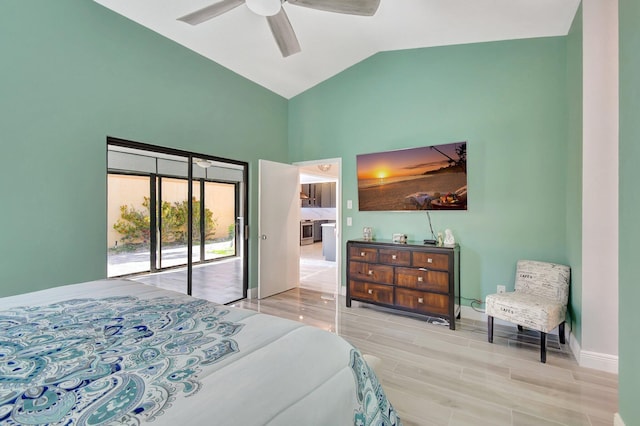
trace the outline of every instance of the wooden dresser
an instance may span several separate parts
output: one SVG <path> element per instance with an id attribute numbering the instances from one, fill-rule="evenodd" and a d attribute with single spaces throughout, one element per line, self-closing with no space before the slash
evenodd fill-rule
<path id="1" fill-rule="evenodd" d="M 347 242 L 347 283 L 346 306 L 350 308 L 352 300 L 370 303 L 425 315 L 441 317 L 448 320 L 450 329 L 455 330 L 455 318 L 459 318 L 460 310 L 460 278 L 459 247 L 448 248 L 414 243 L 401 244 L 382 240 L 367 241 L 363 240 L 352 240 Z"/>

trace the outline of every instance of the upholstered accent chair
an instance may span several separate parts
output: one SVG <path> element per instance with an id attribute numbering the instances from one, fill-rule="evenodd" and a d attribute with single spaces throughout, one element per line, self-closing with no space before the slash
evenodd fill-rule
<path id="1" fill-rule="evenodd" d="M 494 317 L 518 325 L 518 330 L 522 331 L 524 327 L 539 331 L 541 335 L 540 361 L 546 364 L 546 334 L 558 327 L 560 343 L 565 344 L 564 329 L 568 300 L 570 277 L 570 268 L 564 265 L 528 260 L 518 260 L 516 270 L 515 291 L 488 295 L 486 299 L 486 313 L 488 317 L 488 341 L 493 344 Z"/>

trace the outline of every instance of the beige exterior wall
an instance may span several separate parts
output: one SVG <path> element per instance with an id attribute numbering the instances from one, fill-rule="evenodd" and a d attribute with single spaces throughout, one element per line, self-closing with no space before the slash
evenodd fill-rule
<path id="1" fill-rule="evenodd" d="M 122 235 L 113 229 L 113 225 L 120 217 L 120 206 L 127 205 L 138 210 L 144 210 L 142 204 L 145 196 L 149 194 L 149 177 L 108 174 L 107 236 L 107 247 L 114 247 L 116 242 L 121 243 Z M 235 186 L 231 184 L 225 184 L 213 182 L 205 182 L 205 207 L 213 212 L 213 218 L 217 225 L 214 238 L 224 238 L 228 236 L 229 226 L 235 224 Z M 163 200 L 172 203 L 186 200 L 188 196 L 185 180 L 163 178 Z M 199 183 L 194 183 L 193 192 L 195 199 L 199 201 Z"/>

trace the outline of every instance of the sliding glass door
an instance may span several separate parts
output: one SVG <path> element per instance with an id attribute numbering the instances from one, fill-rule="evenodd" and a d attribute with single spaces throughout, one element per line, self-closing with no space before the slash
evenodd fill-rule
<path id="1" fill-rule="evenodd" d="M 158 182 L 158 204 L 159 252 L 157 270 L 183 265 L 187 265 L 188 221 L 188 180 L 182 179 L 159 177 Z"/>
<path id="2" fill-rule="evenodd" d="M 205 241 L 203 254 L 205 260 L 210 260 L 225 257 L 237 255 L 236 249 L 237 245 L 236 222 L 238 215 L 236 207 L 238 203 L 238 195 L 237 184 L 216 182 L 204 182 L 204 212 L 206 216 L 205 227 Z M 211 212 L 217 212 L 215 217 Z"/>
<path id="3" fill-rule="evenodd" d="M 120 276 L 150 271 L 149 255 L 151 251 L 151 235 L 149 206 L 150 196 L 150 177 L 109 173 L 108 178 L 108 191 L 107 236 L 108 252 L 107 272 L 109 277 Z"/>
<path id="4" fill-rule="evenodd" d="M 195 155 L 142 149 L 140 144 L 119 142 L 108 145 L 108 277 L 126 277 L 205 298 L 224 304 L 247 296 L 247 252 L 242 240 L 246 237 L 240 225 L 246 215 L 246 164 L 213 160 L 193 160 Z"/>

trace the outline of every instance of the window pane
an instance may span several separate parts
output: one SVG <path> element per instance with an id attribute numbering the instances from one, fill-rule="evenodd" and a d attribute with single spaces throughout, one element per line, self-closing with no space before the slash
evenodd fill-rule
<path id="1" fill-rule="evenodd" d="M 108 257 L 107 276 L 112 277 L 141 272 L 150 271 L 150 233 L 149 196 L 150 178 L 146 177 L 108 174 L 108 212 L 107 231 Z"/>
<path id="2" fill-rule="evenodd" d="M 236 255 L 235 226 L 235 221 L 236 213 L 235 209 L 236 203 L 235 185 L 227 183 L 205 182 L 205 240 L 206 244 L 205 249 L 205 259 L 207 260 Z"/>

